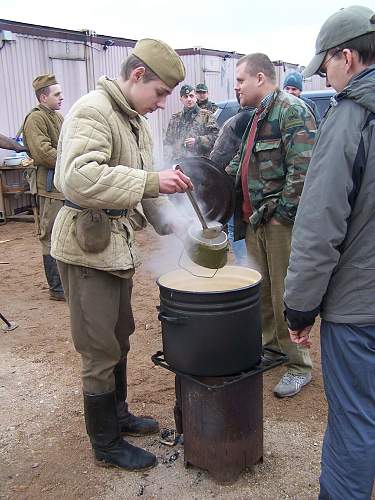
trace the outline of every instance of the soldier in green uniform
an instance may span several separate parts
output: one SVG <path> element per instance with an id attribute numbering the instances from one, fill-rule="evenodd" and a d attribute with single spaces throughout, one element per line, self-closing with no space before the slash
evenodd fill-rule
<path id="1" fill-rule="evenodd" d="M 278 397 L 292 396 L 300 391 L 302 387 L 311 381 L 312 363 L 307 349 L 298 347 L 291 342 L 283 313 L 283 291 L 290 253 L 292 229 L 316 134 L 316 123 L 311 112 L 302 100 L 277 88 L 275 69 L 268 57 L 263 54 L 251 54 L 240 59 L 237 64 L 236 85 L 235 89 L 239 96 L 241 106 L 248 106 L 256 108 L 243 137 L 241 150 L 231 163 L 232 173 L 236 175 L 235 240 L 245 236 L 250 262 L 255 262 L 262 275 L 262 318 L 264 346 L 283 350 L 288 356 L 287 371 L 273 391 Z M 265 362 L 271 361 L 270 357 L 265 356 Z"/>
<path id="2" fill-rule="evenodd" d="M 219 127 L 216 120 L 208 110 L 200 109 L 197 103 L 197 98 L 193 87 L 189 85 L 183 85 L 180 90 L 180 100 L 183 105 L 183 110 L 177 113 L 172 115 L 165 135 L 164 144 L 164 156 L 166 164 L 170 165 L 182 158 L 199 155 L 208 157 L 213 147 L 219 132 Z"/>
<path id="3" fill-rule="evenodd" d="M 39 237 L 42 245 L 43 261 L 45 273 L 49 287 L 49 297 L 53 300 L 65 300 L 64 294 L 58 269 L 55 260 L 50 254 L 52 228 L 57 214 L 63 204 L 64 195 L 55 188 L 53 183 L 59 137 L 64 117 L 59 112 L 63 99 L 61 87 L 53 74 L 44 74 L 34 78 L 33 87 L 39 103 L 25 118 L 23 126 L 23 134 L 24 144 L 28 149 L 37 169 L 36 178 L 41 233 Z"/>
<path id="4" fill-rule="evenodd" d="M 197 102 L 198 106 L 202 109 L 207 109 L 207 110 L 212 112 L 213 114 L 218 108 L 218 106 L 214 102 L 209 100 L 208 97 L 208 89 L 207 85 L 203 83 L 198 83 L 200 84 L 197 84 L 195 89 L 197 97 Z"/>

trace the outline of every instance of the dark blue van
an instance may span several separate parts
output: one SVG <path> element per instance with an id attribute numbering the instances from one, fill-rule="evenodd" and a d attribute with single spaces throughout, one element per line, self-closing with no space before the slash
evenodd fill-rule
<path id="1" fill-rule="evenodd" d="M 305 91 L 300 94 L 314 101 L 318 108 L 321 117 L 323 117 L 330 103 L 330 98 L 336 93 L 330 89 L 325 89 L 323 90 Z M 239 109 L 239 105 L 236 99 L 217 102 L 218 108 L 215 112 L 214 115 L 220 127 L 224 124 L 225 121 L 233 116 L 237 113 Z"/>

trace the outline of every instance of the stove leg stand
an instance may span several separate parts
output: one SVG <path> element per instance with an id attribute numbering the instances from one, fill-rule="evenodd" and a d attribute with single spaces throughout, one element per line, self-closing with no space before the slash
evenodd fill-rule
<path id="1" fill-rule="evenodd" d="M 174 417 L 175 421 L 176 431 L 179 435 L 183 434 L 182 413 L 181 387 L 181 379 L 177 374 L 175 377 L 175 393 L 176 397 L 174 409 Z"/>

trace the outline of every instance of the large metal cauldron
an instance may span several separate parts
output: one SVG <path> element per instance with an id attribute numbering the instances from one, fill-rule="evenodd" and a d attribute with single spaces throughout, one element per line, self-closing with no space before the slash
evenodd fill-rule
<path id="1" fill-rule="evenodd" d="M 213 278 L 197 277 L 182 269 L 163 274 L 157 281 L 160 291 L 160 308 L 159 319 L 162 325 L 163 350 L 166 361 L 171 367 L 184 373 L 199 376 L 225 376 L 234 375 L 250 369 L 260 362 L 262 348 L 260 302 L 260 289 L 261 275 L 256 271 L 248 268 L 235 266 L 226 266 L 217 272 Z"/>

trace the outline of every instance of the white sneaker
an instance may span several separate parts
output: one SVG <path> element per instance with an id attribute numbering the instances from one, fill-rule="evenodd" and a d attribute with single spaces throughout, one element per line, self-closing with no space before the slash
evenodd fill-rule
<path id="1" fill-rule="evenodd" d="M 278 384 L 275 386 L 274 391 L 275 395 L 281 398 L 284 397 L 293 396 L 300 392 L 303 387 L 308 384 L 312 380 L 312 376 L 310 372 L 305 374 L 298 375 L 286 372 L 282 377 Z"/>

